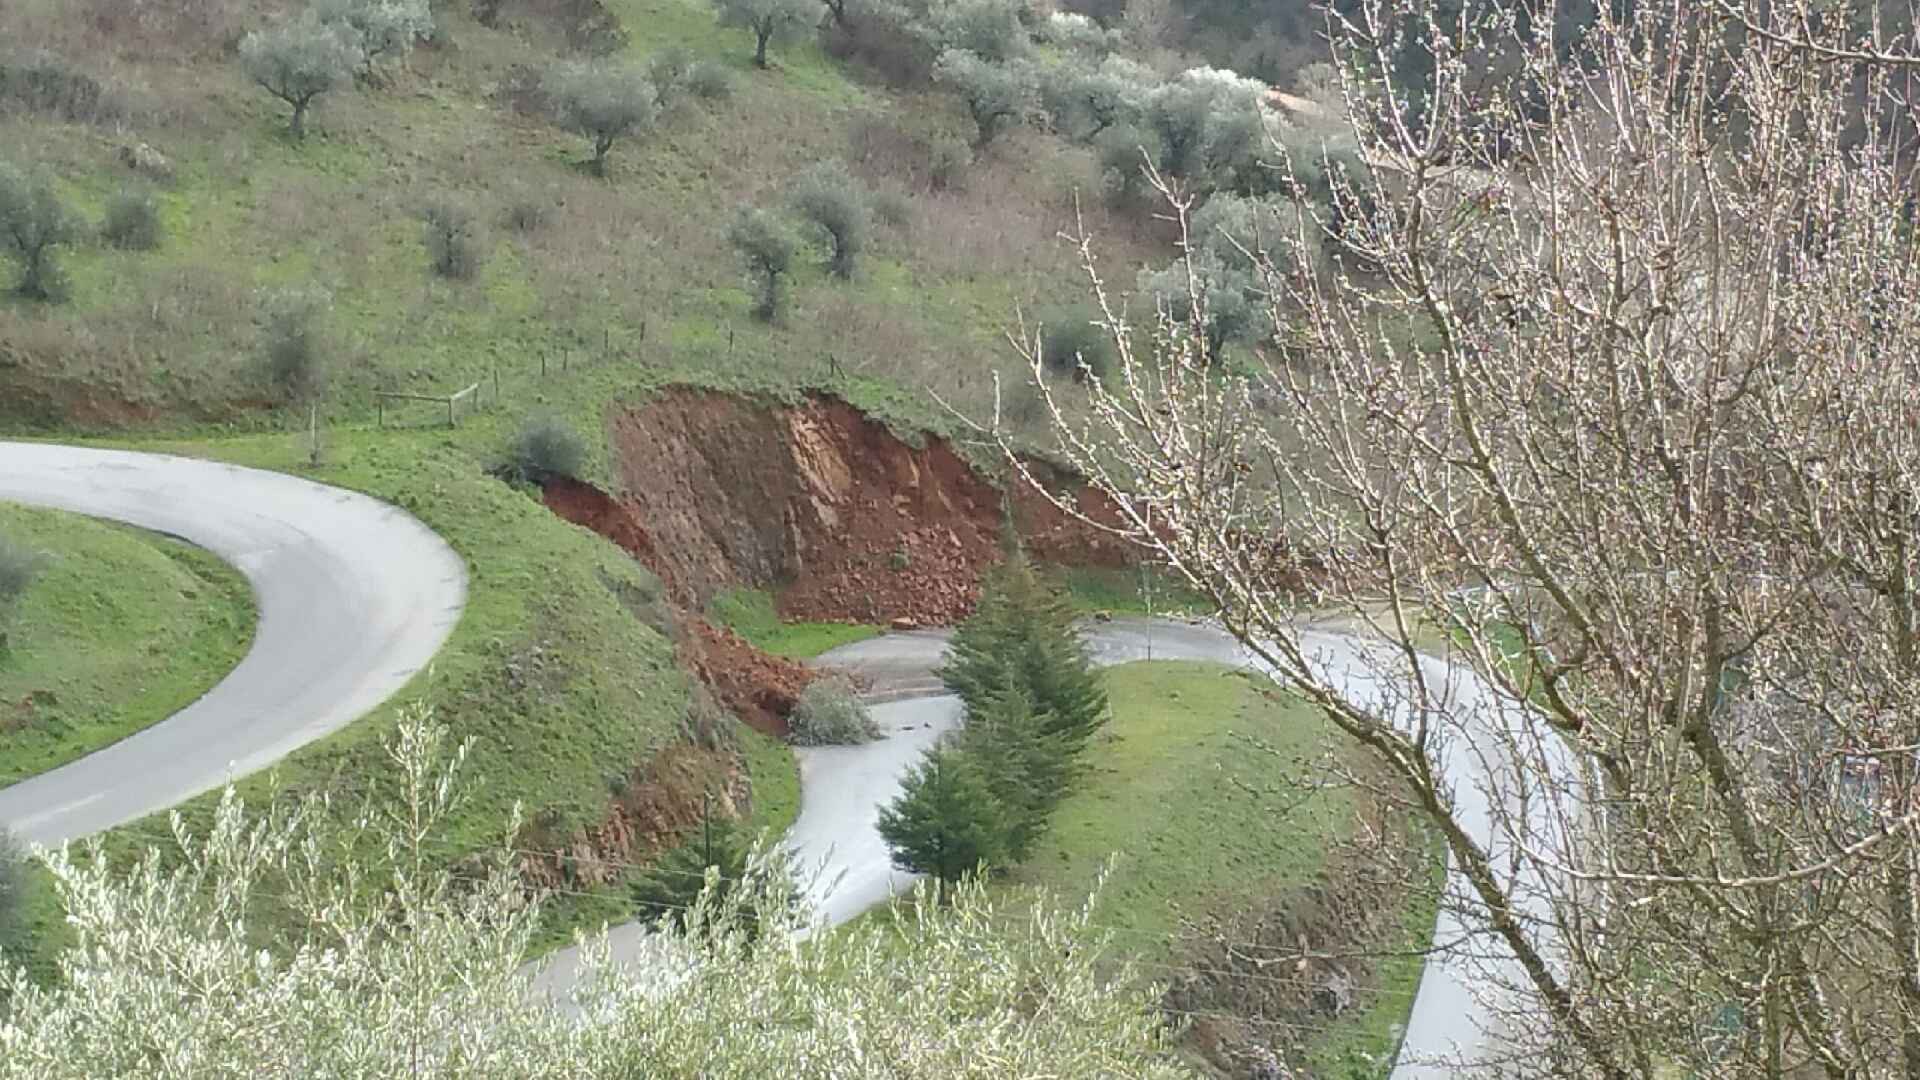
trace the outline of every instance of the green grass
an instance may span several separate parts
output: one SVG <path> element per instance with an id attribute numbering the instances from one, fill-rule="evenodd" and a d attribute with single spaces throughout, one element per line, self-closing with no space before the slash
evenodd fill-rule
<path id="1" fill-rule="evenodd" d="M 747 835 L 756 837 L 763 832 L 776 839 L 784 835 L 797 819 L 801 802 L 800 780 L 797 761 L 791 747 L 782 741 L 742 725 L 738 728 L 743 744 L 744 755 L 752 790 L 752 812 L 746 823 Z"/>
<path id="2" fill-rule="evenodd" d="M 1206 663 L 1162 661 L 1125 664 L 1102 673 L 1113 708 L 1113 723 L 1088 747 L 1086 780 L 1056 809 L 1050 830 L 1025 862 L 995 879 L 992 888 L 1017 912 L 1033 890 L 1044 890 L 1065 903 L 1084 897 L 1106 871 L 1093 922 L 1112 931 L 1114 949 L 1140 964 L 1143 977 L 1164 982 L 1180 969 L 1179 932 L 1188 921 L 1252 910 L 1317 877 L 1331 844 L 1352 834 L 1357 795 L 1347 787 L 1330 787 L 1300 801 L 1322 751 L 1338 743 L 1336 734 L 1316 710 L 1241 672 Z M 1394 1048 L 1423 964 L 1416 955 L 1382 961 L 1367 981 L 1382 988 L 1376 1002 L 1327 1026 L 1305 1048 L 1319 1075 L 1373 1075 Z M 1398 914 L 1405 939 L 1385 944 L 1415 952 L 1430 942 L 1435 912 L 1431 897 L 1410 889 Z M 1434 882 L 1444 870 L 1435 847 Z M 891 918 L 884 908 L 867 917 Z"/>
<path id="3" fill-rule="evenodd" d="M 628 608 L 626 597 L 657 595 L 657 584 L 623 553 L 598 536 L 557 519 L 530 496 L 484 474 L 480 463 L 432 432 L 338 431 L 322 468 L 307 468 L 302 440 L 279 436 L 145 447 L 291 472 L 383 498 L 415 514 L 454 548 L 469 567 L 468 608 L 431 667 L 374 714 L 293 754 L 271 771 L 242 780 L 240 790 L 253 802 L 276 788 L 290 794 L 325 791 L 337 804 L 384 792 L 395 776 L 385 751 L 398 710 L 414 702 L 427 702 L 455 737 L 475 742 L 465 768 L 466 796 L 439 841 L 449 861 L 501 841 L 516 804 L 527 822 L 520 844 L 555 843 L 604 818 L 613 792 L 635 767 L 678 738 L 689 700 L 685 676 L 675 667 L 671 646 Z M 109 850 L 122 858 L 166 837 L 164 819 L 157 815 L 111 832 Z M 215 799 L 205 795 L 180 807 L 189 824 L 203 829 Z"/>
<path id="4" fill-rule="evenodd" d="M 210 554 L 180 541 L 78 515 L 0 503 L 0 535 L 40 554 L 43 570 L 3 624 L 10 646 L 0 653 L 0 788 L 58 766 L 126 737 L 186 706 L 223 678 L 245 655 L 254 625 L 253 597 L 246 580 Z"/>
<path id="5" fill-rule="evenodd" d="M 709 605 L 709 613 L 715 621 L 733 630 L 762 651 L 789 658 L 808 659 L 839 646 L 871 638 L 882 632 L 879 627 L 863 624 L 818 622 L 784 622 L 778 616 L 772 596 L 763 590 L 735 589 L 717 595 Z"/>
<path id="6" fill-rule="evenodd" d="M 1144 959 L 1162 961 L 1184 914 L 1198 916 L 1214 905 L 1304 882 L 1320 869 L 1327 844 L 1344 835 L 1351 819 L 1352 795 L 1342 788 L 1323 791 L 1282 821 L 1275 808 L 1294 799 L 1295 758 L 1313 758 L 1331 736 L 1323 719 L 1302 704 L 1267 697 L 1247 675 L 1205 663 L 1156 661 L 1124 665 L 1105 671 L 1103 680 L 1113 708 L 1113 723 L 1084 756 L 1088 774 L 1081 788 L 1058 806 L 1049 831 L 1026 861 L 1003 878 L 1006 888 L 1039 887 L 1068 898 L 1089 892 L 1110 856 L 1117 858 L 1101 896 L 1095 920 L 1121 934 L 1120 944 Z M 1246 737 L 1255 735 L 1270 751 L 1256 750 Z"/>
<path id="7" fill-rule="evenodd" d="M 1189 615 L 1210 613 L 1214 607 L 1205 597 L 1168 572 L 1150 567 L 1130 570 L 1095 567 L 1058 568 L 1055 573 L 1063 585 L 1071 605 L 1080 612 L 1139 615 Z"/>

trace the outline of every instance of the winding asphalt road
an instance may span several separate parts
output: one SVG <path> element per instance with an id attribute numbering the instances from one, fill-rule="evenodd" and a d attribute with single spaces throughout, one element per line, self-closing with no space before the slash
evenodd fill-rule
<path id="1" fill-rule="evenodd" d="M 886 737 L 857 747 L 798 748 L 803 805 L 787 839 L 802 869 L 821 869 L 810 896 L 826 925 L 839 925 L 912 886 L 917 876 L 895 870 L 877 828 L 879 810 L 897 796 L 903 776 L 927 749 L 960 723 L 961 707 L 932 674 L 948 647 L 947 632 L 923 631 L 887 635 L 829 651 L 814 664 L 854 672 L 871 686 L 872 713 Z M 1538 817 L 1503 781 L 1513 747 L 1532 745 L 1536 737 L 1522 710 L 1506 706 L 1465 668 L 1423 656 L 1421 673 L 1442 707 L 1450 732 L 1439 752 L 1463 827 L 1502 854 L 1496 813 L 1512 821 Z M 1394 1078 L 1408 1080 L 1457 1075 L 1460 1063 L 1499 1061 L 1513 1053 L 1498 1016 L 1503 1003 L 1487 979 L 1490 973 L 1511 981 L 1520 975 L 1510 959 L 1481 948 L 1474 953 L 1444 951 L 1427 962 L 1411 1008 Z M 1089 627 L 1085 636 L 1096 664 L 1105 666 L 1146 659 L 1199 660 L 1258 670 L 1261 665 L 1237 640 L 1215 626 L 1159 620 L 1118 620 Z M 1307 631 L 1301 637 L 1321 676 L 1370 708 L 1408 721 L 1406 700 L 1379 671 L 1393 670 L 1351 636 Z M 536 987 L 565 1005 L 580 970 L 579 950 L 567 948 L 529 966 Z M 629 923 L 608 932 L 615 963 L 643 973 L 660 963 L 643 925 Z M 1452 943 L 1467 937 L 1458 913 L 1444 909 L 1437 922 L 1435 942 Z"/>
<path id="2" fill-rule="evenodd" d="M 429 662 L 456 624 L 465 601 L 466 569 L 457 554 L 409 514 L 367 497 L 277 473 L 162 455 L 0 441 L 0 499 L 75 511 L 177 536 L 212 551 L 239 569 L 255 589 L 259 617 L 252 649 L 227 678 L 181 713 L 79 761 L 0 790 L 0 823 L 29 841 L 55 845 L 147 815 L 260 768 L 361 716 L 388 698 Z M 859 672 L 877 688 L 874 714 L 888 737 L 864 746 L 799 750 L 804 804 L 788 839 L 803 867 L 825 868 L 813 895 L 826 924 L 840 924 L 913 883 L 894 869 L 876 828 L 879 808 L 894 799 L 905 771 L 960 719 L 960 706 L 930 674 L 948 645 L 943 632 L 893 634 L 829 652 L 817 663 Z M 1504 706 L 1465 670 L 1428 657 L 1422 675 L 1439 693 L 1453 732 L 1439 752 L 1465 828 L 1502 855 L 1495 816 L 1529 823 L 1533 812 L 1500 779 L 1515 748 L 1537 743 L 1520 710 Z M 1428 962 L 1417 992 L 1395 1077 L 1451 1076 L 1452 1062 L 1478 1060 L 1502 1048 L 1483 978 L 1512 971 L 1499 957 L 1466 959 L 1449 952 Z M 1114 664 L 1140 659 L 1192 659 L 1259 668 L 1243 646 L 1215 627 L 1145 620 L 1101 624 L 1087 634 L 1097 663 Z M 1404 702 L 1355 638 L 1309 632 L 1302 635 L 1330 683 L 1389 713 L 1405 712 Z M 564 1002 L 577 981 L 577 952 L 569 948 L 529 966 L 535 987 Z M 643 928 L 628 923 L 609 934 L 615 958 L 645 969 L 650 948 Z M 1435 940 L 1452 941 L 1465 929 L 1452 913 L 1442 913 Z M 1551 746 L 1531 750 L 1552 759 Z"/>
<path id="3" fill-rule="evenodd" d="M 175 456 L 0 441 L 0 500 L 74 511 L 176 536 L 209 550 L 237 568 L 253 587 L 258 617 L 250 652 L 226 678 L 182 712 L 71 764 L 0 789 L 0 824 L 30 842 L 54 845 L 137 819 L 259 769 L 362 716 L 404 686 L 438 651 L 460 616 L 466 596 L 466 564 L 442 540 L 413 517 L 375 499 L 282 474 Z"/>

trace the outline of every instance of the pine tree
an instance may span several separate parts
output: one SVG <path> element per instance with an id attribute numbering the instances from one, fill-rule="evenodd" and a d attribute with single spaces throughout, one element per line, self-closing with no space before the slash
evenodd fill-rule
<path id="1" fill-rule="evenodd" d="M 892 851 L 894 864 L 903 870 L 931 875 L 944 882 L 953 882 L 983 866 L 1002 862 L 1008 857 L 1003 811 L 975 761 L 951 747 L 936 747 L 907 775 L 900 797 L 881 811 L 878 830 Z"/>
<path id="2" fill-rule="evenodd" d="M 1024 689 L 1010 688 L 990 693 L 978 707 L 970 707 L 964 725 L 953 746 L 984 780 L 1000 808 L 999 820 L 1005 856 L 1012 861 L 1024 860 L 1046 828 L 1053 809 L 1068 790 L 1074 752 L 1058 735 L 1051 732 L 1053 717 L 1036 709 Z"/>
<path id="3" fill-rule="evenodd" d="M 669 917 L 678 925 L 684 925 L 684 917 L 706 887 L 708 869 L 716 870 L 717 902 L 724 903 L 748 873 L 749 849 L 736 822 L 717 814 L 709 793 L 701 822 L 687 841 L 663 854 L 630 886 L 630 893 L 643 913 L 650 918 Z M 742 917 L 751 919 L 751 911 L 742 910 Z"/>
<path id="4" fill-rule="evenodd" d="M 1073 625 L 1074 615 L 1059 592 L 1050 586 L 1018 550 L 987 577 L 976 612 L 956 630 L 948 660 L 938 672 L 946 685 L 973 710 L 983 710 L 992 696 L 1010 690 L 1025 692 L 1035 711 L 1048 717 L 1046 733 L 1057 736 L 1074 755 L 1106 718 L 1107 701 L 1084 645 Z"/>

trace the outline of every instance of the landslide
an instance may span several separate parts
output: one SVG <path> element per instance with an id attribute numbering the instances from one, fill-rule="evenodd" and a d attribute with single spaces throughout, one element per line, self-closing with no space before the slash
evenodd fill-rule
<path id="1" fill-rule="evenodd" d="M 679 388 L 637 406 L 621 407 L 607 418 L 618 488 L 610 494 L 570 481 L 548 486 L 545 499 L 557 514 L 611 538 L 659 576 L 677 605 L 698 611 L 721 590 L 743 586 L 773 590 L 784 618 L 924 625 L 951 624 L 972 610 L 982 573 L 999 559 L 1003 524 L 1009 517 L 1029 551 L 1046 563 L 1122 567 L 1131 557 L 1126 545 L 1062 510 L 1025 483 L 999 487 L 938 436 L 911 442 L 836 397 L 815 394 L 792 404 L 768 404 L 716 392 Z M 1037 466 L 1054 493 L 1094 520 L 1114 520 L 1113 510 L 1092 491 Z"/>

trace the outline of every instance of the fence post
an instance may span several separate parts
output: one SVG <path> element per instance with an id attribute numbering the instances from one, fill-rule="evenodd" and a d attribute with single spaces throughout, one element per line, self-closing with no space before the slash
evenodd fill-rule
<path id="1" fill-rule="evenodd" d="M 457 427 L 457 422 L 456 409 L 458 400 L 457 396 L 449 396 L 447 400 L 448 406 L 449 427 L 453 428 Z"/>
<path id="2" fill-rule="evenodd" d="M 500 391 L 498 363 L 496 358 L 492 368 L 492 378 L 494 393 L 493 403 L 497 409 L 500 403 Z"/>
<path id="3" fill-rule="evenodd" d="M 384 430 L 384 417 L 385 403 L 386 399 L 384 395 L 377 395 L 377 401 L 378 427 Z"/>

